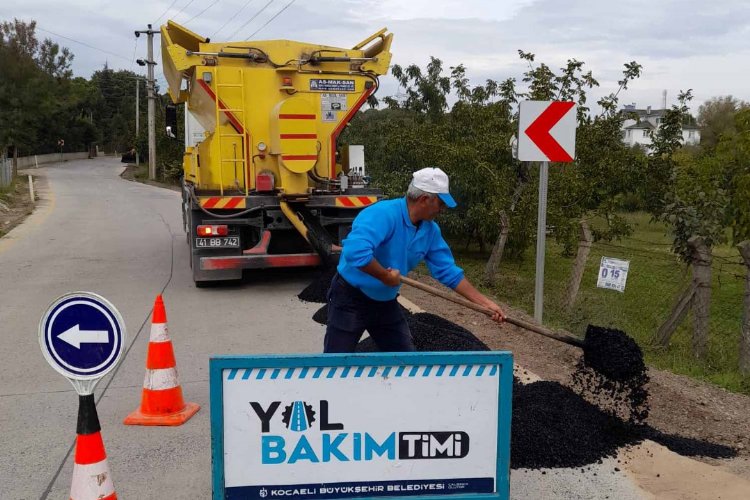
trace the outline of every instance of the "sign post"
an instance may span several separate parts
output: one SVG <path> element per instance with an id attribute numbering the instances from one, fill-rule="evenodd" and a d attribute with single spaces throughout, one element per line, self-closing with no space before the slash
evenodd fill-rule
<path id="1" fill-rule="evenodd" d="M 512 385 L 512 355 L 508 352 L 483 352 L 479 353 L 407 353 L 248 356 L 218 356 L 210 359 L 210 386 L 214 500 L 248 498 L 404 498 L 418 494 L 420 499 L 472 498 L 479 499 L 509 499 L 509 464 Z"/>
<path id="2" fill-rule="evenodd" d="M 44 357 L 55 370 L 70 380 L 79 396 L 79 401 L 73 473 L 70 494 L 70 499 L 95 498 L 117 498 L 107 460 L 93 391 L 97 382 L 114 368 L 121 358 L 126 336 L 123 320 L 116 308 L 108 301 L 99 295 L 88 292 L 75 292 L 61 296 L 50 305 L 39 324 L 39 341 Z"/>
<path id="3" fill-rule="evenodd" d="M 574 102 L 564 101 L 522 101 L 520 105 L 519 122 L 518 160 L 523 161 L 541 161 L 539 185 L 538 220 L 536 252 L 534 318 L 540 324 L 543 320 L 544 263 L 546 243 L 546 220 L 548 173 L 548 162 L 574 162 L 575 150 L 576 107 Z"/>

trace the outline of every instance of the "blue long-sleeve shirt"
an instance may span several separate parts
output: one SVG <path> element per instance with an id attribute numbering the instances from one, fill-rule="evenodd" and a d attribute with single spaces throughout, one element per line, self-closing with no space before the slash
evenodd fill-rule
<path id="1" fill-rule="evenodd" d="M 424 259 L 432 276 L 447 287 L 454 288 L 460 283 L 464 276 L 463 270 L 456 265 L 450 249 L 441 234 L 439 227 L 434 221 L 424 220 L 417 227 L 410 220 L 406 198 L 381 201 L 368 207 L 358 214 L 354 221 L 352 230 L 343 242 L 343 249 L 337 270 L 342 277 L 352 285 L 360 289 L 370 298 L 380 301 L 392 300 L 397 296 L 400 286 L 392 287 L 385 285 L 379 280 L 360 270 L 375 258 L 383 267 L 397 269 L 405 276 Z"/>

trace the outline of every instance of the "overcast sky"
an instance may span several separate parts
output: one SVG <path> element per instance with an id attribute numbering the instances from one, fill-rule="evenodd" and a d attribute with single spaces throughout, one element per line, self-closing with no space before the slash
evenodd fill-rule
<path id="1" fill-rule="evenodd" d="M 584 61 L 602 86 L 595 96 L 614 92 L 624 63 L 634 60 L 643 65 L 644 73 L 621 97 L 620 104 L 637 103 L 638 107 L 661 107 L 662 91 L 666 89 L 668 105 L 672 105 L 680 89 L 694 89 L 693 112 L 709 97 L 730 94 L 750 102 L 750 2 L 746 0 L 621 0 L 290 0 L 197 0 L 140 0 L 118 1 L 82 0 L 20 0 L 0 3 L 0 20 L 37 20 L 40 38 L 48 37 L 74 51 L 73 71 L 78 76 L 88 77 L 106 62 L 111 68 L 144 71 L 133 61 L 146 55 L 145 37 L 135 40 L 133 32 L 149 23 L 161 24 L 168 18 L 187 25 L 193 31 L 216 40 L 242 40 L 254 34 L 253 39 L 291 39 L 348 48 L 385 26 L 394 34 L 393 63 L 426 65 L 431 55 L 442 59 L 446 68 L 463 62 L 473 83 L 516 77 L 519 82 L 526 65 L 518 60 L 517 49 L 535 53 L 538 60 L 558 69 L 571 57 Z M 379 98 L 399 91 L 392 77 L 383 77 Z M 163 88 L 164 79 L 158 66 L 157 73 Z"/>

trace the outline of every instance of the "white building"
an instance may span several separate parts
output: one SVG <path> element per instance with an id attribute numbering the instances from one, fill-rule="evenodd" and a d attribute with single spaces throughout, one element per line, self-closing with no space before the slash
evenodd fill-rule
<path id="1" fill-rule="evenodd" d="M 621 112 L 627 114 L 637 114 L 637 119 L 630 117 L 625 119 L 622 126 L 623 134 L 623 141 L 630 146 L 639 145 L 647 149 L 651 147 L 651 133 L 656 131 L 660 125 L 666 109 L 652 110 L 650 106 L 645 109 L 637 109 L 634 103 L 631 105 L 625 105 Z M 696 145 L 700 143 L 700 130 L 695 124 L 684 124 L 682 127 L 682 143 L 686 145 Z"/>

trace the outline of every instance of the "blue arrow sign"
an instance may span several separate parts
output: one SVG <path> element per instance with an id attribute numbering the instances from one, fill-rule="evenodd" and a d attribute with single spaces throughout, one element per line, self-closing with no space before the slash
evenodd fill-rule
<path id="1" fill-rule="evenodd" d="M 114 368 L 122 353 L 125 333 L 123 320 L 116 308 L 108 301 L 102 297 L 89 292 L 76 292 L 59 297 L 49 308 L 40 322 L 39 338 L 44 356 L 53 368 L 68 378 L 81 380 L 98 379 Z"/>

